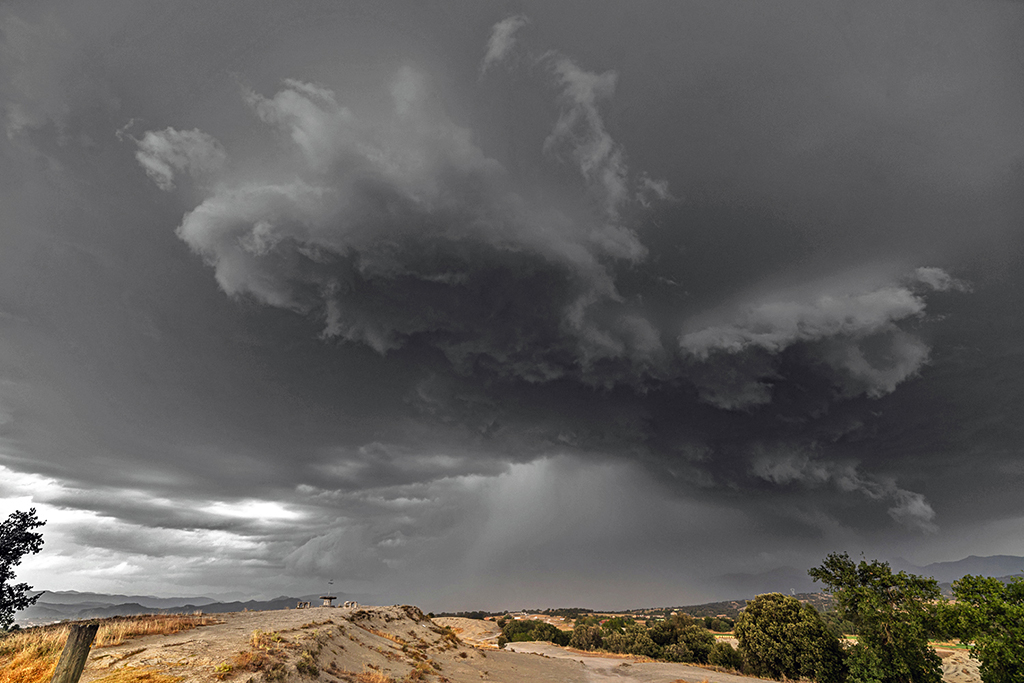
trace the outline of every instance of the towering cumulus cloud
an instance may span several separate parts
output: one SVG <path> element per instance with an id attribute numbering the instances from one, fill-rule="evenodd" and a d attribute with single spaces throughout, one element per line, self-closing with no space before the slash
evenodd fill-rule
<path id="1" fill-rule="evenodd" d="M 250 92 L 246 99 L 261 120 L 283 133 L 294 143 L 295 157 L 285 162 L 289 178 L 281 182 L 224 182 L 182 221 L 178 234 L 214 267 L 219 284 L 230 295 L 249 295 L 262 302 L 322 318 L 324 335 L 367 344 L 383 354 L 414 338 L 441 349 L 456 367 L 468 373 L 476 363 L 535 382 L 571 374 L 595 382 L 600 363 L 654 364 L 661 349 L 657 334 L 643 319 L 623 313 L 609 263 L 638 261 L 645 251 L 633 231 L 621 225 L 576 218 L 529 201 L 517 193 L 504 169 L 474 144 L 469 131 L 455 124 L 428 99 L 423 76 L 405 67 L 391 84 L 392 109 L 382 121 L 362 122 L 325 88 L 289 79 L 273 98 Z M 207 158 L 192 152 L 200 140 L 207 151 L 220 148 L 200 133 L 148 133 L 139 143 L 139 160 L 162 189 L 172 186 L 173 169 L 197 166 Z"/>
<path id="2" fill-rule="evenodd" d="M 539 194 L 484 152 L 469 129 L 452 121 L 431 95 L 427 78 L 410 67 L 393 76 L 387 109 L 369 114 L 326 87 L 289 78 L 272 96 L 248 90 L 242 96 L 265 134 L 257 146 L 269 149 L 255 173 L 229 163 L 222 145 L 201 131 L 153 130 L 136 141 L 138 161 L 160 189 L 172 190 L 183 177 L 198 178 L 206 198 L 183 218 L 177 234 L 212 267 L 222 291 L 318 319 L 324 337 L 365 345 L 384 355 L 406 346 L 440 351 L 447 360 L 448 380 L 470 387 L 458 394 L 482 396 L 478 404 L 497 403 L 493 381 L 512 389 L 544 387 L 556 380 L 575 389 L 604 388 L 635 402 L 622 410 L 636 439 L 627 451 L 646 447 L 651 461 L 679 459 L 669 442 L 691 441 L 704 456 L 690 464 L 699 469 L 714 460 L 716 435 L 700 438 L 715 426 L 684 433 L 689 423 L 652 417 L 670 412 L 643 402 L 652 393 L 691 414 L 717 409 L 731 418 L 764 411 L 786 387 L 827 386 L 825 403 L 887 395 L 925 366 L 931 349 L 908 325 L 923 318 L 929 292 L 967 289 L 938 267 L 844 283 L 806 282 L 793 290 L 739 297 L 709 310 L 665 315 L 665 299 L 625 294 L 624 278 L 664 281 L 637 225 L 656 202 L 673 199 L 667 181 L 631 172 L 624 151 L 602 119 L 602 103 L 615 96 L 616 72 L 592 73 L 558 52 L 546 51 L 529 62 L 555 100 L 557 114 L 537 146 L 547 163 L 568 165 L 583 183 Z M 832 485 L 889 504 L 891 518 L 914 528 L 931 529 L 934 513 L 924 497 L 846 465 L 831 464 L 823 453 L 801 459 L 768 455 L 761 448 L 731 448 L 760 485 Z M 526 17 L 513 16 L 494 26 L 480 70 L 482 76 L 509 60 Z M 600 442 L 576 436 L 586 428 L 582 421 L 542 438 L 566 450 Z M 818 403 L 769 426 L 757 439 L 783 424 L 809 424 L 829 411 Z M 676 272 L 670 281 L 686 283 L 689 273 Z M 324 543 L 346 544 L 352 538 L 325 538 Z M 283 138 L 287 153 L 279 154 L 272 145 Z M 432 404 L 430 416 L 447 411 Z"/>

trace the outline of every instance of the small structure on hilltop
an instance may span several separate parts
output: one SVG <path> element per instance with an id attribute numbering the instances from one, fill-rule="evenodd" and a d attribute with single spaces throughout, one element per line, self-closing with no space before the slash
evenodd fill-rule
<path id="1" fill-rule="evenodd" d="M 320 596 L 319 599 L 323 600 L 323 607 L 333 607 L 333 601 L 338 596 Z"/>
<path id="2" fill-rule="evenodd" d="M 358 608 L 359 606 L 358 602 L 354 601 L 346 601 L 343 605 L 344 608 Z"/>
<path id="3" fill-rule="evenodd" d="M 299 601 L 297 605 L 297 609 L 311 608 L 311 603 L 308 601 Z"/>

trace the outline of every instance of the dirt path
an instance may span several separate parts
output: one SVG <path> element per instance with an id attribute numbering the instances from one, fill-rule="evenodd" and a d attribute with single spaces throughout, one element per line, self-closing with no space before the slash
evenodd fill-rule
<path id="1" fill-rule="evenodd" d="M 749 683 L 763 679 L 738 675 L 682 664 L 662 662 L 646 662 L 633 658 L 605 657 L 567 650 L 547 642 L 530 642 L 526 643 L 512 643 L 506 646 L 506 650 L 535 654 L 557 659 L 578 661 L 585 667 L 589 683 L 606 683 L 610 681 L 621 683 L 672 683 L 681 680 L 695 683 L 706 680 L 712 683 Z M 972 659 L 963 650 L 936 650 L 943 661 L 943 683 L 981 683 L 978 662 Z"/>
<path id="2" fill-rule="evenodd" d="M 619 683 L 672 683 L 682 680 L 695 683 L 706 680 L 712 683 L 751 683 L 766 679 L 761 679 L 721 672 L 685 664 L 665 662 L 648 662 L 633 658 L 605 657 L 570 651 L 546 642 L 530 642 L 528 643 L 511 643 L 504 649 L 524 653 L 531 653 L 555 659 L 578 661 L 585 667 L 588 683 L 606 683 L 612 681 Z"/>
<path id="3" fill-rule="evenodd" d="M 962 650 L 949 650 L 937 649 L 936 651 L 942 659 L 943 669 L 943 683 L 981 683 L 979 662 L 969 657 L 968 653 Z"/>

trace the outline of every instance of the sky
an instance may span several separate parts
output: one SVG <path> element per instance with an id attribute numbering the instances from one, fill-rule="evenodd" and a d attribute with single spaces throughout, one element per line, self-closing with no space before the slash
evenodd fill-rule
<path id="1" fill-rule="evenodd" d="M 0 10 L 0 516 L 33 506 L 46 521 L 44 550 L 19 566 L 19 578 L 39 588 L 171 596 L 238 591 L 257 597 L 331 590 L 434 610 L 680 605 L 727 597 L 720 576 L 815 566 L 831 551 L 924 564 L 972 555 L 1024 555 L 1024 103 L 1024 4 L 1016 2 L 469 2 L 434 2 L 6 0 Z"/>

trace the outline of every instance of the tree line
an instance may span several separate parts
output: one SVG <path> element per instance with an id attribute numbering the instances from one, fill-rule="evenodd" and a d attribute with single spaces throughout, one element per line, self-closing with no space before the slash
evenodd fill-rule
<path id="1" fill-rule="evenodd" d="M 645 626 L 626 616 L 601 621 L 594 615 L 580 615 L 571 633 L 539 620 L 498 620 L 503 632 L 498 643 L 544 640 L 582 650 L 598 650 L 649 657 L 655 659 L 712 665 L 779 680 L 810 680 L 819 683 L 941 683 L 942 663 L 929 642 L 934 639 L 960 639 L 979 662 L 983 683 L 1021 683 L 1024 679 L 1024 577 L 1016 577 L 1006 583 L 994 578 L 967 575 L 953 584 L 954 601 L 943 600 L 937 580 L 903 572 L 893 573 L 888 563 L 862 560 L 856 563 L 846 554 L 831 554 L 809 573 L 834 600 L 834 610 L 824 614 L 811 605 L 777 592 L 758 596 L 741 611 L 733 629 L 739 648 L 715 639 L 709 629 L 719 630 L 729 622 L 707 618 L 699 621 L 684 613 Z"/>

